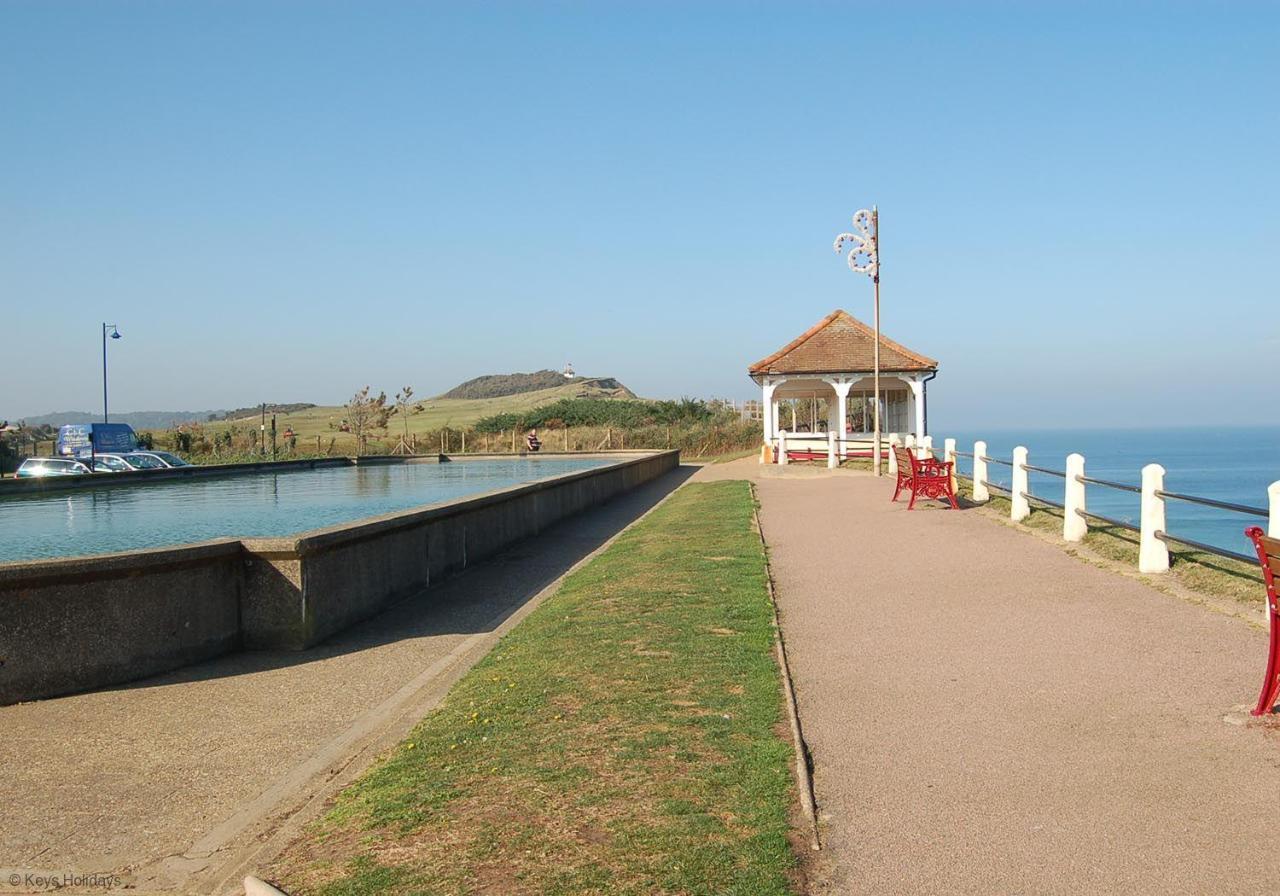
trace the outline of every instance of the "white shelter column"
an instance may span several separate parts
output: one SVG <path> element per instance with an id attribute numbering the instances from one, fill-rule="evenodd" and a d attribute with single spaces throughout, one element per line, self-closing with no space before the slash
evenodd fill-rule
<path id="1" fill-rule="evenodd" d="M 854 381 L 852 377 L 842 375 L 823 379 L 834 389 L 836 399 L 835 422 L 834 430 L 837 434 L 837 439 L 842 440 L 846 439 L 847 401 L 848 395 Z M 848 447 L 841 441 L 837 447 L 842 456 Z"/>
<path id="2" fill-rule="evenodd" d="M 760 385 L 760 420 L 764 425 L 764 442 L 772 442 L 773 438 L 773 390 L 778 388 L 776 383 L 766 378 Z"/>
<path id="3" fill-rule="evenodd" d="M 774 404 L 774 393 L 783 380 L 765 378 L 762 383 L 762 407 L 763 437 L 765 442 L 771 442 L 777 433 L 777 422 Z"/>
<path id="4" fill-rule="evenodd" d="M 922 382 L 917 376 L 905 380 L 911 391 L 910 400 L 910 410 L 912 411 L 914 432 L 918 440 L 924 436 L 924 408 L 923 391 L 924 387 Z"/>

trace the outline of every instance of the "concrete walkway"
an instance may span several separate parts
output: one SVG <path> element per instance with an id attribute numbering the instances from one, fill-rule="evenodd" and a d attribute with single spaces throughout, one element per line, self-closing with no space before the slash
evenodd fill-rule
<path id="1" fill-rule="evenodd" d="M 0 893 L 50 891 L 68 875 L 80 875 L 80 884 L 60 892 L 103 892 L 106 883 L 135 892 L 228 893 L 292 837 L 334 791 L 395 742 L 442 698 L 451 685 L 571 569 L 661 500 L 693 472 L 687 466 L 595 510 L 580 515 L 314 649 L 300 653 L 242 653 L 122 687 L 0 709 Z"/>
<path id="2" fill-rule="evenodd" d="M 1070 557 L 1057 547 L 971 511 L 907 510 L 889 503 L 891 484 L 864 473 L 759 466 L 750 460 L 704 469 L 699 478 L 756 478 L 802 721 L 814 761 L 815 787 L 826 847 L 814 870 L 815 892 L 837 894 L 1262 894 L 1280 890 L 1280 733 L 1273 722 L 1249 722 L 1243 706 L 1255 698 L 1265 656 L 1265 634 L 1248 625 Z"/>

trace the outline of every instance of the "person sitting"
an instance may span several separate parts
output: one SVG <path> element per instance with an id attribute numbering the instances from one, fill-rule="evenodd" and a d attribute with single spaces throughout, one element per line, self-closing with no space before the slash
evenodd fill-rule
<path id="1" fill-rule="evenodd" d="M 535 428 L 529 432 L 526 439 L 528 451 L 532 452 L 536 452 L 540 450 L 541 444 Z"/>

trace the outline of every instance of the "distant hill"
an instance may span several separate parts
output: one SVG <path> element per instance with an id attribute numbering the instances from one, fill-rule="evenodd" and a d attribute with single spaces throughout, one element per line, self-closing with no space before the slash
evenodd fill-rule
<path id="1" fill-rule="evenodd" d="M 165 429 L 178 424 L 194 422 L 204 423 L 219 420 L 232 420 L 255 416 L 261 414 L 261 405 L 232 410 L 180 411 L 157 411 L 111 412 L 111 422 L 125 423 L 136 429 Z M 21 422 L 32 426 L 47 425 L 55 427 L 67 424 L 101 421 L 101 411 L 65 411 L 21 418 Z M 275 404 L 267 403 L 267 414 L 291 414 L 317 407 L 312 403 L 297 403 Z"/>
<path id="2" fill-rule="evenodd" d="M 111 413 L 111 421 L 130 425 L 136 429 L 160 429 L 167 428 L 175 424 L 196 421 L 202 422 L 208 420 L 211 415 L 221 415 L 226 412 L 220 410 L 208 411 L 151 411 Z M 101 411 L 65 411 L 22 418 L 22 422 L 32 426 L 47 425 L 56 427 L 68 424 L 94 422 L 101 421 Z"/>
<path id="3" fill-rule="evenodd" d="M 467 381 L 440 395 L 440 399 L 474 400 L 496 398 L 551 389 L 561 389 L 567 387 L 577 387 L 582 397 L 602 397 L 635 398 L 635 394 L 615 379 L 583 377 L 568 379 L 561 373 L 551 370 L 543 370 L 532 373 L 518 373 L 481 376 Z"/>

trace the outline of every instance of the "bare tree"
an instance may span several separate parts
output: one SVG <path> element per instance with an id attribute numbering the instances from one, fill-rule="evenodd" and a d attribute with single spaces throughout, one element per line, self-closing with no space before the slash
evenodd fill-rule
<path id="1" fill-rule="evenodd" d="M 386 428 L 393 409 L 387 406 L 387 398 L 384 391 L 375 396 L 370 395 L 370 386 L 366 386 L 351 398 L 346 405 L 347 421 L 357 441 L 357 456 L 363 454 L 367 437 L 369 433 Z"/>
<path id="2" fill-rule="evenodd" d="M 406 454 L 411 453 L 409 441 L 409 417 L 423 411 L 423 405 L 419 403 L 413 403 L 412 398 L 414 393 L 412 387 L 406 385 L 395 396 L 395 405 L 390 410 L 389 415 L 397 415 L 401 418 L 403 426 L 403 434 L 397 445 L 393 450 L 393 454 Z"/>

